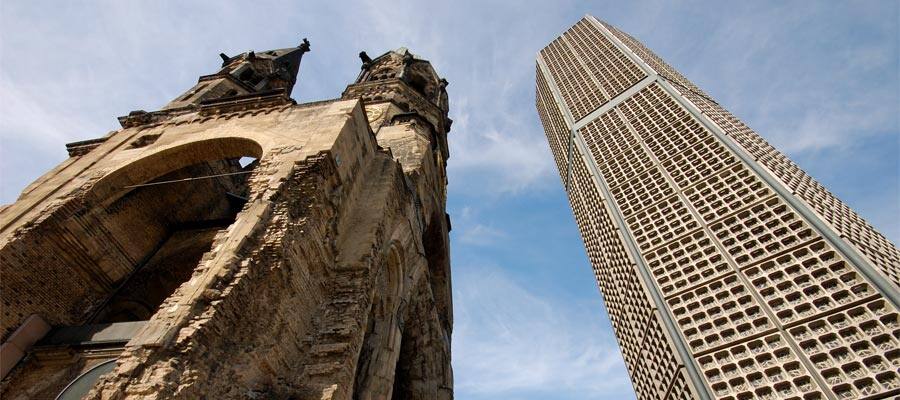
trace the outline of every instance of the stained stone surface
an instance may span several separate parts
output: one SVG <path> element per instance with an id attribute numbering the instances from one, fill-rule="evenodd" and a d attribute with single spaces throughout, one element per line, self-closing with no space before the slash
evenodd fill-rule
<path id="1" fill-rule="evenodd" d="M 157 112 L 137 111 L 119 119 L 123 127 L 101 138 L 67 145 L 71 157 L 27 187 L 16 202 L 0 211 L 0 251 L 3 343 L 16 339 L 16 331 L 30 315 L 38 315 L 57 331 L 85 326 L 146 321 L 131 337 L 119 340 L 86 339 L 68 343 L 37 342 L 2 381 L 0 396 L 6 399 L 52 399 L 74 378 L 105 360 L 116 359 L 116 367 L 93 385 L 87 399 L 249 398 L 306 399 L 452 399 L 453 391 L 450 350 L 452 319 L 446 189 L 447 134 L 450 128 L 446 86 L 428 62 L 401 48 L 371 60 L 339 99 L 298 105 L 289 97 L 306 47 L 224 56 L 222 71 L 201 77 L 197 84 Z"/>

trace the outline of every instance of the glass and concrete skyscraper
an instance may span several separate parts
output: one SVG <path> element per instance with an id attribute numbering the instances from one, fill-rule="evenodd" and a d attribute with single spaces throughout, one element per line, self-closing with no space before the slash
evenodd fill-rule
<path id="1" fill-rule="evenodd" d="M 900 395 L 900 327 L 897 310 L 900 299 L 900 250 L 815 180 L 634 38 L 588 15 L 538 53 L 536 104 L 636 392 L 639 399 L 874 399 Z"/>

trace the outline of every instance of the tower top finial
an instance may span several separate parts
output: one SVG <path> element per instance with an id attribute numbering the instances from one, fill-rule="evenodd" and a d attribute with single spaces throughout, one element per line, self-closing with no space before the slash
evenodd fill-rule
<path id="1" fill-rule="evenodd" d="M 365 52 L 367 51 L 362 51 L 359 53 L 359 57 L 362 62 L 362 69 L 368 69 L 371 65 L 373 61 L 371 57 Z"/>
<path id="2" fill-rule="evenodd" d="M 296 80 L 301 60 L 304 54 L 312 50 L 308 38 L 303 38 L 302 42 L 296 47 L 263 51 L 255 51 L 251 50 L 235 56 L 229 56 L 224 53 L 219 54 L 223 62 L 222 69 L 215 75 L 230 75 L 235 79 L 245 84 L 247 88 L 257 92 L 279 88 L 284 88 L 289 94 Z"/>
<path id="3" fill-rule="evenodd" d="M 298 47 L 302 53 L 300 54 L 305 53 L 311 51 L 311 48 L 310 43 L 307 38 L 303 38 L 302 42 Z"/>
<path id="4" fill-rule="evenodd" d="M 215 80 L 225 82 L 219 89 L 213 90 L 209 83 L 198 84 L 165 106 L 165 108 L 176 108 L 213 100 L 256 93 L 263 93 L 275 90 L 282 90 L 286 96 L 290 96 L 297 79 L 303 55 L 311 50 L 309 39 L 303 38 L 301 43 L 294 47 L 261 51 L 250 50 L 236 55 L 230 56 L 224 52 L 219 54 L 222 62 L 218 72 L 200 77 L 200 82 Z"/>

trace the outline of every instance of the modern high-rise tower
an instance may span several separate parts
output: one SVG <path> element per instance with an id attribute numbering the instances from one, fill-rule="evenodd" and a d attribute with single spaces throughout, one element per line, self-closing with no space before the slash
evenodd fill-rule
<path id="1" fill-rule="evenodd" d="M 290 97 L 308 42 L 297 47 L 222 56 L 221 67 L 157 111 L 135 111 L 119 119 L 123 127 L 97 139 L 67 145 L 71 157 L 27 187 L 15 203 L 0 209 L 0 283 L 2 344 L 0 398 L 11 399 L 275 399 L 322 400 L 453 399 L 453 380 L 450 361 L 452 318 L 446 190 L 447 135 L 451 125 L 446 84 L 427 61 L 402 48 L 372 59 L 361 52 L 362 70 L 339 98 L 297 105 Z"/>
<path id="2" fill-rule="evenodd" d="M 868 223 L 766 141 L 632 37 L 588 15 L 538 53 L 536 104 L 638 398 L 643 399 L 877 399 L 900 394 L 900 327 L 897 310 L 900 299 L 900 251 Z"/>

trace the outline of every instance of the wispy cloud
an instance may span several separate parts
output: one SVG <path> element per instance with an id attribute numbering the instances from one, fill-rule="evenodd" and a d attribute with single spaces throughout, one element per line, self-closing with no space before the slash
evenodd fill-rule
<path id="1" fill-rule="evenodd" d="M 455 325 L 454 332 L 454 366 L 458 396 L 462 398 L 546 398 L 549 393 L 555 398 L 590 399 L 618 399 L 631 397 L 629 382 L 620 372 L 624 367 L 614 338 L 601 326 L 600 301 L 585 305 L 562 303 L 557 299 L 541 296 L 523 287 L 499 268 L 488 265 L 458 266 L 463 272 L 455 276 L 454 288 Z"/>
<path id="2" fill-rule="evenodd" d="M 476 223 L 475 225 L 466 227 L 466 228 L 457 238 L 464 243 L 469 244 L 482 246 L 495 244 L 497 240 L 508 237 L 506 233 L 496 228 L 484 224 Z"/>
<path id="3" fill-rule="evenodd" d="M 883 19 L 872 15 L 879 7 L 855 7 L 848 11 L 825 7 L 809 7 L 800 12 L 791 4 L 767 5 L 746 3 L 733 10 L 741 18 L 729 18 L 727 24 L 702 23 L 695 29 L 706 32 L 707 40 L 683 45 L 673 55 L 676 62 L 682 64 L 688 76 L 698 81 L 726 106 L 747 120 L 779 149 L 795 156 L 825 151 L 859 151 L 858 144 L 867 137 L 888 135 L 897 136 L 900 131 L 900 116 L 888 104 L 899 104 L 897 23 L 885 24 Z M 848 12 L 865 27 L 865 32 L 849 24 L 829 24 L 822 21 L 833 20 Z M 708 22 L 723 18 L 721 9 L 705 9 L 697 12 Z M 859 40 L 876 35 L 884 40 Z M 716 60 L 712 63 L 697 62 L 698 59 Z"/>
<path id="4" fill-rule="evenodd" d="M 454 188 L 460 188 L 467 191 L 480 191 L 486 194 L 495 194 L 514 193 L 547 183 L 541 181 L 552 176 L 552 158 L 545 138 L 536 134 L 536 126 L 526 127 L 520 123 L 498 126 L 491 123 L 471 123 L 471 113 L 479 111 L 473 110 L 467 98 L 461 96 L 455 103 L 458 129 L 450 134 L 454 135 L 451 145 L 453 161 L 448 168 L 457 175 L 465 178 L 460 182 L 454 182 Z"/>
<path id="5" fill-rule="evenodd" d="M 403 45 L 429 59 L 449 82 L 452 119 L 449 201 L 469 204 L 454 216 L 454 304 L 456 317 L 453 356 L 458 399 L 626 398 L 633 394 L 599 300 L 581 303 L 559 293 L 545 293 L 528 282 L 564 254 L 584 262 L 583 248 L 575 234 L 565 244 L 541 240 L 541 234 L 517 235 L 515 220 L 525 213 L 566 216 L 550 223 L 574 229 L 534 107 L 534 54 L 586 12 L 602 18 L 637 36 L 761 133 L 821 179 L 848 173 L 845 184 L 831 186 L 896 240 L 900 239 L 898 143 L 898 30 L 896 1 L 831 4 L 746 2 L 720 3 L 531 1 L 377 2 L 305 2 L 301 4 L 263 0 L 250 5 L 238 2 L 109 2 L 43 5 L 36 2 L 0 1 L 0 203 L 11 202 L 22 187 L 65 157 L 64 142 L 101 136 L 116 126 L 115 117 L 133 109 L 157 107 L 195 83 L 197 76 L 217 67 L 216 54 L 290 45 L 309 35 L 314 51 L 306 57 L 294 96 L 303 102 L 336 96 L 359 70 L 358 50 L 376 53 Z M 472 261 L 475 251 L 508 264 Z M 558 196 L 559 203 L 535 202 L 548 192 Z M 596 291 L 580 292 L 578 299 L 597 299 Z M 549 236 L 564 229 L 538 229 Z M 527 260 L 534 264 L 530 273 L 521 267 Z M 871 155 L 882 146 L 881 160 Z M 515 212 L 500 213 L 515 203 Z"/>

